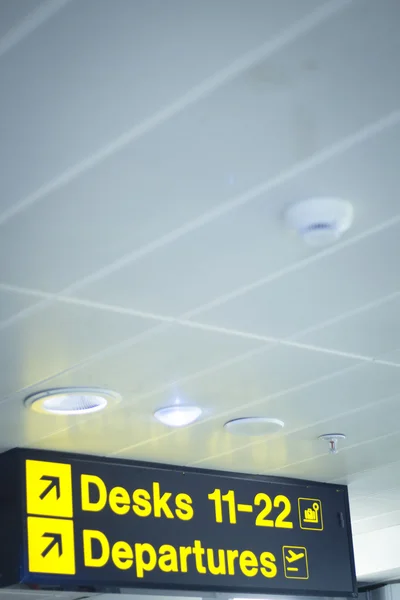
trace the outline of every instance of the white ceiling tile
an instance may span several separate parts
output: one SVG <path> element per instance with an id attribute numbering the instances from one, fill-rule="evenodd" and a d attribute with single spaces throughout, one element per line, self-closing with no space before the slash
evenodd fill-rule
<path id="1" fill-rule="evenodd" d="M 164 427 L 164 431 L 159 431 L 157 436 L 149 436 L 147 441 L 133 439 L 130 443 L 120 446 L 117 456 L 122 458 L 155 462 L 165 462 L 169 464 L 194 465 L 205 456 L 211 456 L 220 451 L 222 446 L 227 451 L 233 452 L 244 441 L 239 437 L 234 437 L 227 434 L 223 428 L 224 418 L 214 418 L 211 422 L 206 420 L 186 429 L 174 430 Z M 260 465 L 256 460 L 247 463 L 244 472 L 260 472 Z M 243 463 L 238 462 L 234 468 L 228 466 L 227 470 L 239 472 Z M 206 468 L 211 467 L 209 462 L 197 466 Z M 213 467 L 217 468 L 218 460 L 214 460 Z M 275 447 L 280 443 L 275 440 Z"/>
<path id="2" fill-rule="evenodd" d="M 207 398 L 210 405 L 225 412 L 239 411 L 243 408 L 252 412 L 253 402 L 255 410 L 269 396 L 281 396 L 284 403 L 285 394 L 303 385 L 310 386 L 324 377 L 329 378 L 333 374 L 353 366 L 354 361 L 340 357 L 302 350 L 295 348 L 278 346 L 271 349 L 268 348 L 232 365 L 227 366 L 209 375 L 205 374 L 198 382 L 189 383 L 182 388 L 193 398 L 198 394 L 200 398 Z M 274 407 L 276 412 L 279 402 Z"/>
<path id="3" fill-rule="evenodd" d="M 93 300 L 101 298 L 107 303 L 137 308 L 145 307 L 149 310 L 163 314 L 179 315 L 207 303 L 239 286 L 250 283 L 266 273 L 278 270 L 309 254 L 308 248 L 299 247 L 297 240 L 283 234 L 280 229 L 279 208 L 259 201 L 246 210 L 232 213 L 223 219 L 194 231 L 183 239 L 143 258 L 105 278 L 87 286 L 78 292 L 78 296 Z M 275 252 L 270 252 L 270 248 L 276 248 Z"/>
<path id="4" fill-rule="evenodd" d="M 399 284 L 398 266 L 395 261 L 386 261 L 386 256 L 397 256 L 400 246 L 400 225 L 362 241 L 295 272 L 274 281 L 255 290 L 208 311 L 201 315 L 201 321 L 206 323 L 244 331 L 282 337 L 290 336 L 301 332 L 386 295 L 398 290 Z"/>
<path id="5" fill-rule="evenodd" d="M 290 429 L 306 427 L 312 423 L 320 422 L 350 411 L 356 411 L 379 400 L 397 395 L 400 388 L 400 369 L 368 363 L 359 364 L 342 362 L 332 363 L 321 354 L 288 353 L 284 362 L 284 353 L 275 354 L 267 351 L 195 380 L 184 383 L 180 386 L 183 396 L 192 398 L 206 405 L 206 399 L 218 409 L 228 412 L 233 416 L 270 416 L 282 419 Z"/>
<path id="6" fill-rule="evenodd" d="M 2 374 L 0 385 L 0 395 L 1 399 L 16 391 L 58 374 L 96 353 L 106 350 L 109 346 L 141 333 L 153 324 L 148 321 L 129 316 L 124 316 L 113 313 L 104 313 L 77 306 L 58 304 L 16 323 L 12 326 L 0 331 L 0 370 Z M 80 385 L 88 385 L 83 380 Z"/>
<path id="7" fill-rule="evenodd" d="M 0 283 L 0 322 L 7 320 L 21 311 L 37 303 L 39 301 L 31 296 L 16 293 L 2 289 Z"/>
<path id="8" fill-rule="evenodd" d="M 400 485 L 397 485 L 397 487 L 390 490 L 381 490 L 377 489 L 367 496 L 355 497 L 350 494 L 350 503 L 352 512 L 352 516 L 355 521 L 360 521 L 364 519 L 369 519 L 376 516 L 382 516 L 391 514 L 399 510 L 400 496 Z"/>
<path id="9" fill-rule="evenodd" d="M 57 378 L 58 382 L 66 385 L 77 379 L 116 390 L 123 394 L 127 401 L 138 401 L 144 396 L 147 409 L 155 407 L 149 399 L 153 396 L 162 404 L 170 402 L 181 395 L 181 382 L 202 377 L 208 372 L 212 378 L 212 373 L 227 362 L 235 361 L 236 357 L 246 356 L 262 346 L 261 342 L 177 326 L 169 326 L 126 344 L 116 352 L 112 352 L 77 371 Z M 213 405 L 212 399 L 191 398 L 189 394 L 181 400 L 194 401 L 209 406 Z M 130 337 L 126 334 L 125 339 Z"/>
<path id="10" fill-rule="evenodd" d="M 396 66 L 392 56 L 400 51 L 400 42 L 396 33 L 396 21 L 400 14 L 397 0 L 385 0 L 385 8 L 371 0 L 361 3 L 353 2 L 343 11 L 314 30 L 303 39 L 283 49 L 278 55 L 271 57 L 249 74 L 259 93 L 267 94 L 289 92 L 292 97 L 292 120 L 280 125 L 283 130 L 285 126 L 293 130 L 294 149 L 300 159 L 310 154 L 389 112 L 398 109 L 399 82 L 395 79 Z M 373 31 L 375 43 L 371 44 L 366 43 Z M 374 71 L 374 82 L 370 72 Z"/>
<path id="11" fill-rule="evenodd" d="M 6 404 L 0 405 L 0 443 L 2 448 L 25 446 L 66 452 L 104 455 L 112 453 L 123 445 L 127 445 L 147 439 L 155 438 L 165 430 L 148 415 L 138 414 L 135 405 L 131 403 L 125 407 L 117 405 L 103 413 L 83 416 L 66 416 L 42 415 L 26 409 L 21 401 L 16 399 Z"/>
<path id="12" fill-rule="evenodd" d="M 348 484 L 352 494 L 355 497 L 363 497 L 376 492 L 384 493 L 398 487 L 398 483 L 400 480 L 400 459 L 396 453 L 388 457 L 387 464 L 377 469 L 366 470 L 365 472 L 356 474 L 351 474 L 344 479 L 344 483 Z"/>
<path id="13" fill-rule="evenodd" d="M 134 263 L 84 292 L 91 297 L 103 294 L 106 301 L 127 305 L 147 303 L 154 310 L 177 310 L 190 308 L 219 294 L 283 266 L 307 254 L 308 250 L 280 233 L 281 204 L 260 199 L 251 205 L 248 212 L 235 212 L 222 221 L 192 230 L 181 241 L 165 245 L 157 241 L 152 254 L 154 240 L 170 233 L 218 205 L 246 191 L 248 186 L 272 176 L 287 164 L 286 145 L 279 154 L 270 146 L 270 142 L 261 129 L 251 93 L 244 106 L 233 104 L 228 114 L 225 97 L 217 107 L 210 106 L 211 116 L 204 110 L 194 109 L 161 127 L 62 189 L 56 191 L 8 225 L 0 241 L 0 250 L 8 251 L 12 260 L 1 266 L 0 275 L 6 282 L 56 291 L 127 254 L 134 258 Z M 174 289 L 179 289 L 181 300 L 174 298 Z M 221 130 L 210 148 L 217 127 Z M 240 148 L 234 141 L 240 137 Z M 276 247 L 276 252 L 270 253 L 270 247 Z M 243 123 L 239 132 L 236 123 Z M 283 112 L 282 121 L 288 116 Z"/>
<path id="14" fill-rule="evenodd" d="M 123 410 L 118 410 L 95 417 L 88 416 L 84 422 L 75 422 L 71 419 L 56 423 L 51 427 L 41 427 L 39 421 L 29 420 L 30 445 L 35 448 L 68 452 L 101 455 L 107 455 L 115 453 L 121 448 L 136 444 L 140 445 L 151 441 L 152 453 L 147 455 L 148 459 L 160 462 L 174 462 L 169 460 L 170 451 L 161 455 L 162 445 L 157 439 L 166 433 L 166 428 L 156 421 L 140 407 L 131 402 L 128 406 L 124 406 Z M 182 465 L 185 461 L 186 450 L 175 462 Z"/>
<path id="15" fill-rule="evenodd" d="M 274 278 L 275 274 L 316 253 L 287 231 L 281 221 L 285 206 L 302 197 L 315 194 L 330 194 L 351 199 L 355 205 L 355 224 L 348 237 L 358 234 L 395 214 L 397 203 L 397 169 L 390 157 L 400 142 L 400 126 L 377 137 L 360 152 L 357 148 L 306 175 L 301 176 L 266 195 L 262 195 L 248 205 L 229 214 L 223 218 L 191 232 L 180 240 L 142 258 L 101 280 L 84 287 L 78 294 L 93 299 L 103 298 L 107 303 L 150 308 L 154 311 L 176 314 L 198 307 L 238 288 L 263 278 Z M 344 284 L 338 268 L 332 271 L 323 259 L 321 269 L 325 268 L 327 278 L 331 272 L 330 285 L 339 289 Z M 320 293 L 319 277 L 307 282 L 310 297 L 315 287 L 315 295 Z M 394 253 L 398 248 L 398 234 L 382 232 L 382 237 L 390 236 Z M 376 155 L 382 156 L 383 166 L 377 174 Z M 195 195 L 203 184 L 208 185 L 209 178 L 201 178 L 201 184 L 194 190 Z M 187 196 L 182 191 L 185 201 L 178 205 L 188 208 Z M 222 199 L 230 190 L 218 192 Z M 151 211 L 153 222 L 161 223 Z M 339 251 L 337 256 L 343 260 L 344 251 Z M 374 261 L 382 260 L 380 252 Z M 219 310 L 225 314 L 224 304 Z M 351 252 L 357 252 L 360 243 Z M 237 301 L 246 303 L 246 297 Z M 328 263 L 336 262 L 333 256 Z M 196 163 L 203 166 L 204 160 Z M 382 186 L 386 193 L 382 197 Z M 205 195 L 210 200 L 210 192 Z M 368 238 L 362 247 L 369 243 Z M 297 276 L 302 277 L 303 270 Z M 318 269 L 318 263 L 313 268 Z"/>
<path id="16" fill-rule="evenodd" d="M 0 250 L 8 248 L 12 259 L 0 272 L 5 281 L 56 291 L 128 253 L 137 257 L 150 250 L 155 240 L 219 204 L 240 194 L 338 139 L 347 113 L 333 96 L 319 98 L 315 86 L 324 94 L 328 89 L 325 78 L 332 79 L 337 90 L 350 87 L 350 99 L 355 95 L 354 88 L 340 80 L 342 71 L 330 63 L 336 56 L 337 27 L 344 27 L 351 43 L 345 12 L 329 24 L 329 39 L 335 50 L 331 49 L 323 32 L 326 61 L 319 69 L 328 75 L 306 74 L 300 86 L 284 82 L 297 70 L 304 43 L 289 50 L 282 66 L 263 65 L 255 72 L 244 75 L 201 102 L 84 174 L 76 181 L 49 196 L 17 221 L 10 224 L 0 239 Z M 136 267 L 125 269 L 107 284 L 88 290 L 94 296 L 115 284 L 122 302 L 145 302 L 150 298 L 159 311 L 163 304 L 152 299 L 165 287 L 165 272 L 173 272 L 171 289 L 182 286 L 182 300 L 190 301 L 199 289 L 207 300 L 293 262 L 296 249 L 299 260 L 308 250 L 278 234 L 282 209 L 305 193 L 331 193 L 342 191 L 360 205 L 361 219 L 365 200 L 359 192 L 360 186 L 374 190 L 378 185 L 380 202 L 370 193 L 373 205 L 370 210 L 384 214 L 393 198 L 381 198 L 383 190 L 397 189 L 397 175 L 393 161 L 383 159 L 400 135 L 387 134 L 381 154 L 381 142 L 344 156 L 339 170 L 334 160 L 331 177 L 326 178 L 323 164 L 319 175 L 312 169 L 312 186 L 307 178 L 297 177 L 295 183 L 278 192 L 273 185 L 274 200 L 262 198 L 251 207 L 248 215 L 239 214 L 223 227 L 190 234 L 183 243 Z M 358 86 L 361 95 L 343 134 L 348 134 L 382 114 L 372 102 L 365 104 L 363 87 Z M 303 128 L 309 129 L 308 120 L 293 107 L 294 98 L 308 109 L 315 103 L 324 110 L 316 127 L 318 140 L 306 143 Z M 315 54 L 319 41 L 311 36 L 307 37 L 303 68 Z M 188 270 L 198 269 L 197 288 L 190 294 L 187 288 Z M 360 183 L 359 170 L 371 174 L 370 181 Z M 382 157 L 379 176 L 375 173 L 377 151 Z M 288 71 L 281 84 L 273 71 Z M 373 47 L 371 61 L 361 54 L 362 66 L 376 59 Z M 150 268 L 155 272 L 150 282 L 142 273 Z M 134 283 L 123 292 L 121 282 L 128 279 Z M 382 20 L 378 10 L 377 27 L 388 26 Z M 372 114 L 364 115 L 359 106 L 371 110 Z M 204 264 L 211 271 L 207 282 Z M 322 130 L 326 123 L 332 124 L 325 134 Z M 57 148 L 63 148 L 57 131 Z M 350 73 L 362 71 L 349 65 Z M 88 138 L 86 118 L 85 127 L 80 128 Z M 78 128 L 68 126 L 68 135 Z M 392 99 L 392 94 L 384 94 L 383 99 Z M 107 293 L 114 301 L 118 294 Z M 16 179 L 25 185 L 26 177 Z M 390 186 L 394 176 L 396 187 Z M 3 197 L 10 198 L 6 189 Z"/>
<path id="17" fill-rule="evenodd" d="M 21 24 L 28 17 L 34 14 L 42 3 L 42 0 L 31 0 L 27 2 L 24 0 L 14 0 L 11 2 L 4 1 L 0 3 L 0 39 L 6 36 L 8 37 L 12 34 L 12 30 Z"/>
<path id="18" fill-rule="evenodd" d="M 398 347 L 400 340 L 400 282 L 398 296 L 371 309 L 352 316 L 338 323 L 331 325 L 312 333 L 298 338 L 304 343 L 332 348 L 341 351 L 382 357 L 386 360 L 390 351 Z"/>
<path id="19" fill-rule="evenodd" d="M 186 464 L 205 459 L 210 456 L 231 451 L 247 442 L 240 438 L 236 439 L 225 434 L 222 428 L 225 421 L 231 418 L 259 415 L 287 419 L 286 425 L 294 429 L 298 418 L 304 421 L 304 427 L 314 415 L 311 406 L 309 412 L 301 411 L 302 400 L 307 397 L 307 391 L 315 399 L 316 419 L 327 410 L 320 402 L 321 395 L 320 385 L 311 383 L 316 369 L 321 376 L 331 373 L 336 365 L 337 370 L 347 367 L 349 363 L 340 358 L 335 366 L 331 360 L 324 362 L 320 356 L 300 356 L 295 353 L 287 354 L 286 361 L 290 355 L 293 367 L 290 372 L 286 369 L 277 374 L 279 365 L 283 360 L 283 353 L 266 350 L 244 360 L 178 386 L 182 398 L 188 398 L 205 409 L 204 420 L 186 430 L 168 431 L 159 441 L 149 437 L 146 443 L 136 447 L 134 442 L 124 455 L 136 459 L 155 460 L 158 453 L 167 461 L 176 463 L 184 454 Z M 159 392 L 146 399 L 147 406 L 152 408 L 165 404 L 165 392 Z M 377 386 L 379 376 L 372 377 L 364 373 L 365 380 Z M 202 441 L 187 446 L 188 435 Z M 282 392 L 297 386 L 304 386 L 304 391 Z M 245 468 L 246 472 L 251 466 L 249 461 Z M 325 384 L 329 390 L 329 380 Z M 319 390 L 316 394 L 315 387 Z"/>
<path id="20" fill-rule="evenodd" d="M 385 353 L 382 357 L 385 360 L 400 365 L 400 347 L 399 349 L 400 344 L 398 342 L 397 347 L 397 349 Z"/>
<path id="21" fill-rule="evenodd" d="M 352 528 L 353 535 L 357 535 L 400 525 L 400 510 L 397 510 L 390 513 L 383 514 L 379 514 L 353 523 Z M 400 496 L 399 499 L 400 502 Z"/>
<path id="22" fill-rule="evenodd" d="M 189 10 L 186 0 L 172 0 L 167 4 L 161 0 L 148 0 L 144 3 L 139 0 L 85 0 L 85 2 L 71 2 L 35 35 L 29 36 L 0 67 L 0 75 L 3 83 L 2 110 L 13 117 L 6 121 L 2 130 L 2 150 L 0 156 L 4 171 L 0 196 L 2 206 L 9 206 L 74 164 L 111 142 L 170 103 L 176 102 L 192 88 L 238 59 L 245 53 L 260 46 L 318 6 L 318 0 L 305 0 L 300 4 L 295 0 L 286 0 L 277 7 L 260 0 L 253 0 L 245 5 L 241 0 L 224 0 L 193 3 Z M 20 163 L 24 165 L 24 177 L 18 177 Z M 52 47 L 58 52 L 48 52 Z"/>
<path id="23" fill-rule="evenodd" d="M 385 510 L 383 505 L 382 500 L 377 497 L 365 497 L 357 499 L 353 499 L 350 494 L 349 501 L 350 499 L 350 509 L 352 521 L 354 524 L 364 519 L 368 519 L 377 514 L 377 508 L 379 505 L 380 509 L 378 512 L 383 513 Z"/>
<path id="24" fill-rule="evenodd" d="M 369 469 L 382 468 L 393 456 L 400 460 L 400 433 L 394 435 L 390 435 L 377 441 L 373 439 L 370 443 L 357 446 L 348 450 L 344 449 L 336 455 L 332 456 L 327 452 L 323 457 L 317 457 L 313 460 L 280 469 L 276 474 L 280 476 L 295 477 L 303 478 L 312 480 L 329 481 L 340 479 L 353 474 L 358 474 Z"/>
<path id="25" fill-rule="evenodd" d="M 242 437 L 238 440 L 227 433 L 219 435 L 219 441 L 214 443 L 214 449 L 208 459 L 205 451 L 199 466 L 233 470 L 246 470 L 248 464 L 257 465 L 261 472 L 271 474 L 278 469 L 290 467 L 294 469 L 305 462 L 326 454 L 328 448 L 327 444 L 318 439 L 319 435 L 331 432 L 344 432 L 348 438 L 340 444 L 340 448 L 351 453 L 351 446 L 388 434 L 396 432 L 396 416 L 400 417 L 400 409 L 399 396 L 366 406 L 364 410 L 353 411 L 351 405 L 341 414 L 327 407 L 325 418 L 318 420 L 318 412 L 313 418 L 311 405 L 309 407 L 306 390 L 295 405 L 295 394 L 288 396 L 288 403 L 286 397 L 280 398 L 282 410 L 277 407 L 277 402 L 268 403 L 257 408 L 256 416 L 265 416 L 283 419 L 286 425 L 281 434 L 257 438 Z M 239 416 L 254 416 L 254 413 L 243 412 Z M 324 385 L 329 396 L 329 381 Z"/>
<path id="26" fill-rule="evenodd" d="M 87 434 L 87 428 L 78 423 L 74 429 L 56 435 L 43 441 L 46 446 L 79 451 L 88 451 L 100 442 L 106 454 L 128 446 L 145 445 L 144 451 L 138 457 L 134 447 L 128 456 L 155 460 L 157 455 L 165 461 L 177 462 L 177 456 L 185 456 L 185 464 L 206 457 L 210 437 L 213 451 L 217 451 L 215 429 L 223 425 L 224 419 L 191 428 L 173 433 L 174 445 L 168 440 L 172 431 L 153 421 L 152 414 L 156 408 L 172 402 L 177 397 L 186 402 L 193 402 L 204 408 L 204 419 L 216 417 L 221 413 L 239 417 L 244 411 L 252 413 L 252 409 L 242 408 L 245 403 L 255 403 L 257 415 L 260 407 L 264 411 L 262 400 L 269 394 L 279 394 L 282 389 L 300 385 L 312 379 L 317 372 L 321 376 L 349 366 L 352 362 L 342 358 L 332 359 L 322 355 L 284 348 L 286 355 L 278 349 L 269 352 L 256 350 L 256 346 L 244 340 L 178 328 L 168 333 L 146 340 L 113 358 L 98 362 L 79 371 L 80 380 L 115 389 L 124 392 L 125 403 L 103 419 L 90 419 L 92 434 Z M 215 393 L 211 390 L 210 394 L 195 393 L 196 386 L 190 386 L 192 382 L 200 381 L 204 378 L 216 381 Z M 226 385 L 220 388 L 220 373 L 225 371 L 231 381 L 231 388 Z M 188 446 L 187 441 L 198 433 L 202 442 Z M 67 385 L 70 379 L 69 375 L 56 379 L 57 385 Z M 293 366 L 290 373 L 279 365 L 290 360 Z M 102 441 L 105 433 L 102 429 L 107 423 L 110 428 L 107 442 Z M 232 365 L 218 370 L 219 363 L 232 361 Z M 242 354 L 246 357 L 242 362 L 234 359 Z M 220 443 L 223 449 L 226 438 L 221 436 Z M 241 383 L 242 387 L 236 393 L 235 388 Z M 276 411 L 280 403 L 276 402 L 274 407 Z M 122 431 L 125 422 L 127 431 Z"/>

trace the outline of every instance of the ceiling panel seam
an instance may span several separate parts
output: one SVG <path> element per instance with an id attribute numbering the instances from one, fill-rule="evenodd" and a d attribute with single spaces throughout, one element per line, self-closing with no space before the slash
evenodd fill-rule
<path id="1" fill-rule="evenodd" d="M 188 426 L 187 429 L 200 426 L 203 423 L 210 422 L 225 417 L 230 417 L 243 411 L 243 410 L 264 404 L 269 401 L 286 396 L 293 393 L 307 389 L 313 386 L 332 379 L 347 373 L 361 369 L 366 366 L 366 363 L 361 362 L 335 371 L 319 377 L 273 393 L 241 405 L 242 406 L 216 413 L 209 417 Z M 151 442 L 147 440 L 142 442 L 125 447 L 114 452 L 110 455 L 118 455 L 131 449 L 141 447 Z M 177 435 L 177 431 L 174 430 L 152 439 L 151 443 L 160 439 Z M 138 397 L 134 399 L 139 401 L 142 399 Z"/>
<path id="2" fill-rule="evenodd" d="M 109 264 L 81 279 L 76 281 L 60 292 L 61 296 L 71 294 L 84 287 L 100 280 L 160 249 L 205 226 L 248 204 L 259 197 L 276 189 L 302 174 L 319 166 L 382 133 L 387 130 L 400 124 L 400 109 L 399 109 L 368 125 L 304 160 L 296 163 L 291 167 L 282 171 L 275 176 L 239 195 L 218 205 L 209 211 L 141 247 L 130 252 Z M 332 248 L 321 251 L 321 257 L 332 254 L 336 251 Z M 377 225 L 378 230 L 391 225 L 389 220 Z M 347 247 L 352 244 L 349 239 L 342 242 L 342 247 Z M 339 249 L 339 243 L 334 247 Z M 369 236 L 366 232 L 365 237 Z"/>
<path id="3" fill-rule="evenodd" d="M 0 289 L 9 292 L 51 298 L 58 302 L 75 305 L 79 307 L 88 308 L 123 315 L 127 315 L 146 320 L 154 320 L 173 325 L 191 328 L 238 337 L 257 340 L 277 345 L 284 345 L 312 351 L 336 354 L 351 358 L 364 360 L 397 366 L 398 363 L 391 361 L 382 361 L 376 357 L 355 354 L 330 348 L 314 346 L 295 341 L 311 333 L 315 333 L 349 318 L 371 310 L 392 301 L 400 296 L 400 290 L 394 292 L 378 298 L 372 301 L 331 318 L 282 338 L 272 336 L 255 334 L 250 332 L 228 328 L 224 328 L 205 323 L 182 319 L 176 317 L 123 308 L 123 307 L 94 302 L 73 297 L 65 297 L 36 290 L 32 290 L 0 283 Z M 112 352 L 114 346 L 107 348 L 107 352 Z M 93 355 L 84 360 L 89 360 L 97 355 Z M 76 363 L 75 367 L 79 368 L 80 363 Z M 153 327 L 148 332 L 155 331 Z M 146 332 L 138 335 L 146 335 Z M 390 349 L 389 353 L 394 351 Z"/>
<path id="4" fill-rule="evenodd" d="M 241 337 L 251 339 L 256 339 L 274 344 L 272 349 L 280 345 L 294 347 L 308 351 L 323 352 L 354 359 L 396 367 L 400 366 L 397 362 L 383 360 L 375 356 L 362 356 L 339 351 L 334 349 L 312 346 L 295 341 L 299 338 L 323 329 L 355 315 L 372 309 L 399 296 L 400 292 L 397 291 L 393 293 L 361 306 L 356 309 L 343 313 L 331 319 L 326 320 L 316 325 L 302 330 L 281 339 L 267 336 L 257 336 L 243 332 L 239 332 Z M 238 335 L 237 331 L 226 329 L 222 330 L 216 327 L 209 325 L 198 324 L 195 322 L 160 316 L 162 320 L 167 322 L 143 332 L 129 339 L 107 347 L 106 349 L 91 355 L 78 363 L 72 365 L 63 371 L 52 375 L 41 381 L 19 390 L 2 400 L 0 404 L 11 400 L 14 395 L 24 390 L 31 389 L 37 385 L 50 381 L 55 378 L 73 371 L 81 369 L 95 361 L 117 353 L 134 345 L 152 336 L 159 334 L 175 325 L 182 326 L 198 327 L 211 333 L 223 333 L 227 335 Z M 10 291 L 9 285 L 2 288 Z M 386 352 L 380 356 L 388 354 Z M 394 351 L 391 349 L 388 353 Z"/>
<path id="5" fill-rule="evenodd" d="M 351 450 L 355 448 L 363 446 L 396 436 L 400 437 L 400 431 L 395 431 L 390 433 L 380 435 L 358 443 L 343 447 L 340 451 L 341 455 L 347 452 L 345 451 Z M 327 452 L 325 452 L 305 459 L 284 465 L 281 467 L 270 470 L 269 473 L 274 474 L 279 474 L 283 469 L 294 466 L 311 462 L 319 458 L 327 457 Z M 263 472 L 264 475 L 267 472 Z"/>
<path id="6" fill-rule="evenodd" d="M 253 448 L 264 444 L 274 437 L 272 435 L 267 438 L 257 439 L 237 447 L 194 461 L 186 466 L 196 466 L 214 459 L 233 454 L 249 448 Z M 390 402 L 397 398 L 400 398 L 400 394 L 396 394 L 381 398 L 359 407 L 335 414 L 335 419 L 337 419 L 353 415 Z M 327 418 L 314 421 L 303 427 L 287 429 L 279 438 L 285 438 L 296 433 L 303 432 L 323 424 L 328 423 L 332 420 L 332 416 Z M 283 466 L 292 466 L 292 464 L 301 464 L 296 462 Z M 324 453 L 317 456 L 323 456 L 327 453 Z M 350 448 L 350 446 L 346 446 L 346 448 Z"/>
<path id="7" fill-rule="evenodd" d="M 256 64 L 286 47 L 298 39 L 303 37 L 338 13 L 352 4 L 352 0 L 330 0 L 287 28 L 276 37 L 257 48 L 245 54 L 226 67 L 191 89 L 177 100 L 126 132 L 93 154 L 44 185 L 28 196 L 16 203 L 0 215 L 0 226 L 48 195 L 66 185 L 144 135 L 178 114 L 190 106 L 209 96 L 213 92 Z"/>
<path id="8" fill-rule="evenodd" d="M 25 18 L 20 21 L 8 31 L 5 34 L 0 40 L 0 59 L 2 59 L 6 54 L 38 29 L 69 3 L 72 0 L 48 0 L 43 2 L 34 10 L 29 13 Z"/>
<path id="9" fill-rule="evenodd" d="M 343 249 L 345 249 L 365 239 L 370 236 L 381 232 L 400 223 L 400 213 L 390 219 L 380 223 L 373 227 L 336 245 L 305 259 L 301 260 L 254 283 L 237 289 L 237 290 L 222 296 L 211 302 L 201 305 L 182 314 L 178 319 L 182 320 L 191 318 L 211 308 L 222 304 L 272 282 L 291 273 L 297 272 L 318 261 Z M 58 293 L 47 296 L 41 301 L 27 308 L 20 311 L 14 315 L 0 323 L 0 331 L 5 329 L 26 318 L 36 313 L 49 307 L 55 302 L 68 295 L 69 289 L 66 289 Z M 148 330 L 148 334 L 152 335 L 159 332 L 170 325 L 165 323 Z M 37 292 L 44 296 L 45 292 Z M 22 290 L 27 290 L 27 288 L 19 288 Z"/>

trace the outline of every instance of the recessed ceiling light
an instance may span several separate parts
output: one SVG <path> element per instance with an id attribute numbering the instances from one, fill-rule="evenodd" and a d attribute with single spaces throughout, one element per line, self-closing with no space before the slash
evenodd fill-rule
<path id="1" fill-rule="evenodd" d="M 259 417 L 246 417 L 244 418 L 239 418 L 225 423 L 224 428 L 231 433 L 236 435 L 251 436 L 262 436 L 269 435 L 278 431 L 284 427 L 284 421 L 275 418 Z"/>
<path id="2" fill-rule="evenodd" d="M 120 396 L 112 391 L 95 388 L 58 388 L 39 392 L 28 397 L 25 401 L 25 406 L 36 412 L 44 414 L 61 415 L 80 415 L 98 412 L 105 409 L 110 403 L 114 403 L 120 401 Z"/>
<path id="3" fill-rule="evenodd" d="M 173 406 L 164 407 L 157 410 L 154 414 L 156 419 L 165 425 L 172 427 L 183 427 L 189 425 L 197 420 L 202 413 L 201 408 L 191 405 L 171 405 Z"/>

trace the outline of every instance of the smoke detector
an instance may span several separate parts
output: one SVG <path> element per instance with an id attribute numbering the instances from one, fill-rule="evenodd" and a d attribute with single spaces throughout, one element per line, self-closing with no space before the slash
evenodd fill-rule
<path id="1" fill-rule="evenodd" d="M 313 198 L 295 204 L 288 209 L 285 216 L 286 222 L 289 228 L 296 231 L 309 246 L 323 246 L 331 244 L 338 240 L 351 226 L 353 221 L 353 206 L 347 201 L 335 198 Z"/>

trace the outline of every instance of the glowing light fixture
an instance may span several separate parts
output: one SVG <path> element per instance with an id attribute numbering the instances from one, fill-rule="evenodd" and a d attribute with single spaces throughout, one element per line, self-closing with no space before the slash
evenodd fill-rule
<path id="1" fill-rule="evenodd" d="M 44 414 L 61 415 L 83 415 L 98 412 L 103 410 L 112 403 L 120 401 L 120 396 L 113 391 L 96 388 L 59 388 L 39 392 L 28 397 L 25 401 L 25 406 L 36 412 Z"/>
<path id="2" fill-rule="evenodd" d="M 170 427 L 183 427 L 193 423 L 201 416 L 202 412 L 201 408 L 193 405 L 181 405 L 177 404 L 158 409 L 154 414 L 154 417 L 160 422 Z"/>

